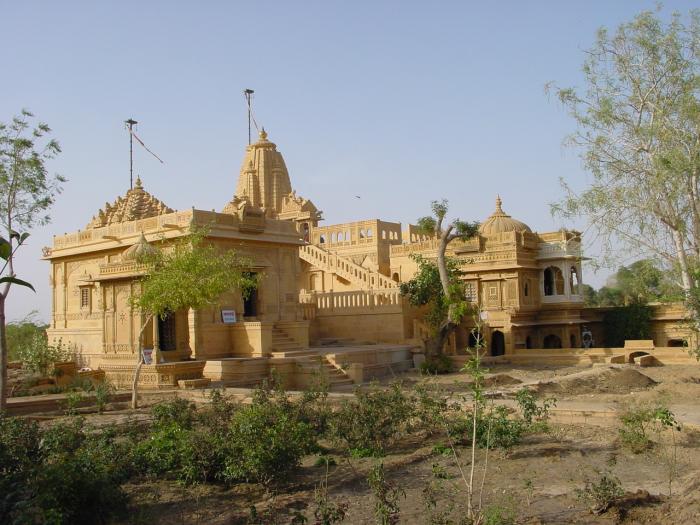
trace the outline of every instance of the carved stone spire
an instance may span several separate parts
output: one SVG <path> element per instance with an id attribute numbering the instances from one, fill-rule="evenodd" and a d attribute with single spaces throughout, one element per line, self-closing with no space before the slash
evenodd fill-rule
<path id="1" fill-rule="evenodd" d="M 113 204 L 105 203 L 104 209 L 98 211 L 98 213 L 87 226 L 87 229 L 97 228 L 111 224 L 143 219 L 174 212 L 174 211 L 152 195 L 144 190 L 140 178 L 137 177 L 134 188 L 127 191 L 126 195 L 122 197 L 118 197 Z"/>

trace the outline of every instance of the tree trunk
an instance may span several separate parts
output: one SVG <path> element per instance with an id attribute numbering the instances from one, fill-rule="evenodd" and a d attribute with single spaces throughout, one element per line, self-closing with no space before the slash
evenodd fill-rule
<path id="1" fill-rule="evenodd" d="M 426 354 L 431 357 L 442 355 L 445 343 L 446 343 L 450 335 L 453 333 L 457 326 L 457 324 L 448 320 L 441 325 L 434 336 L 429 339 L 426 344 Z"/>
<path id="2" fill-rule="evenodd" d="M 671 231 L 676 251 L 676 255 L 681 271 L 681 280 L 683 290 L 687 297 L 692 288 L 692 278 L 691 278 L 687 255 L 681 234 L 676 228 Z"/>
<path id="3" fill-rule="evenodd" d="M 138 382 L 141 370 L 144 363 L 143 346 L 143 335 L 148 324 L 155 316 L 150 315 L 143 323 L 140 330 L 138 338 L 138 343 L 137 362 L 132 381 L 132 395 L 131 406 L 134 410 L 138 408 Z"/>
<path id="4" fill-rule="evenodd" d="M 0 413 L 4 412 L 6 408 L 6 401 L 8 386 L 7 374 L 8 352 L 6 337 L 6 332 L 5 301 L 5 297 L 0 293 Z"/>

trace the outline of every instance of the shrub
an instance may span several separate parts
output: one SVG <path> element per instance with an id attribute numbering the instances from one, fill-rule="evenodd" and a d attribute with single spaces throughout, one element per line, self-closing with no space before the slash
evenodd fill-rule
<path id="1" fill-rule="evenodd" d="M 339 410 L 333 414 L 330 426 L 330 436 L 336 441 L 344 444 L 352 454 L 362 456 L 373 456 L 382 455 L 387 447 L 391 445 L 397 437 L 405 431 L 413 414 L 413 405 L 410 399 L 403 392 L 399 383 L 393 385 L 388 389 L 382 389 L 375 386 L 368 390 L 356 390 L 354 399 L 344 400 Z"/>
<path id="2" fill-rule="evenodd" d="M 47 430 L 41 430 L 33 423 L 13 418 L 0 418 L 0 485 L 3 497 L 0 501 L 0 521 L 4 523 L 64 523 L 87 524 L 104 522 L 111 517 L 120 515 L 125 509 L 126 497 L 120 487 L 130 474 L 128 450 L 125 445 L 117 442 L 114 429 L 104 429 L 99 432 L 86 428 L 82 418 L 76 418 L 66 423 L 57 424 Z"/>
<path id="3" fill-rule="evenodd" d="M 70 349 L 62 343 L 61 339 L 50 345 L 44 332 L 35 332 L 32 336 L 28 343 L 24 344 L 17 349 L 17 355 L 27 370 L 37 373 L 44 377 L 48 376 L 51 369 L 55 363 L 68 360 L 72 357 Z"/>
<path id="4" fill-rule="evenodd" d="M 393 525 L 398 523 L 400 514 L 399 502 L 400 498 L 406 496 L 404 491 L 386 479 L 384 466 L 381 462 L 372 467 L 368 475 L 367 479 L 369 486 L 373 493 L 375 501 L 375 516 L 378 524 L 385 525 Z"/>
<path id="5" fill-rule="evenodd" d="M 66 393 L 64 405 L 65 405 L 65 411 L 66 415 L 73 415 L 77 414 L 77 410 L 83 400 L 83 396 L 81 392 L 71 391 Z"/>
<path id="6" fill-rule="evenodd" d="M 653 446 L 653 443 L 649 436 L 650 431 L 656 431 L 657 433 L 665 429 L 673 429 L 680 430 L 680 427 L 673 413 L 665 406 L 660 405 L 653 407 L 631 407 L 620 415 L 620 420 L 623 426 L 619 430 L 619 436 L 623 445 L 636 454 L 643 452 Z"/>
<path id="7" fill-rule="evenodd" d="M 433 375 L 450 373 L 453 369 L 453 365 L 452 361 L 448 356 L 442 355 L 435 356 L 430 356 L 426 358 L 426 360 L 421 363 L 420 368 L 421 373 Z"/>
<path id="8" fill-rule="evenodd" d="M 583 489 L 576 489 L 575 493 L 579 499 L 589 505 L 592 512 L 596 514 L 600 514 L 605 512 L 617 502 L 624 494 L 620 481 L 616 476 L 609 471 L 601 472 L 597 471 L 599 478 L 594 481 L 586 480 Z"/>
<path id="9" fill-rule="evenodd" d="M 269 396 L 265 391 L 258 391 L 254 397 L 252 404 L 241 408 L 233 414 L 229 430 L 230 454 L 226 457 L 223 478 L 229 482 L 242 481 L 253 481 L 265 484 L 286 479 L 298 466 L 303 456 L 312 452 L 317 448 L 315 436 L 311 424 L 300 419 L 298 407 L 286 400 Z"/>
<path id="10" fill-rule="evenodd" d="M 114 391 L 113 387 L 108 381 L 104 380 L 96 385 L 94 388 L 95 402 L 96 407 L 99 413 L 103 412 L 109 402 Z"/>

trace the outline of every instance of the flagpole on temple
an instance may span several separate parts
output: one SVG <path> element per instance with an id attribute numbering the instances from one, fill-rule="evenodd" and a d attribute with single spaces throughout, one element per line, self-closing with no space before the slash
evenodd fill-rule
<path id="1" fill-rule="evenodd" d="M 138 122 L 131 118 L 125 121 L 127 125 L 129 130 L 130 144 L 130 189 L 133 189 L 133 126 L 138 123 Z"/>
<path id="2" fill-rule="evenodd" d="M 251 105 L 252 95 L 254 94 L 254 90 L 250 89 L 244 89 L 244 95 L 246 99 L 247 103 L 248 111 L 248 144 L 251 145 L 251 123 L 252 109 Z"/>

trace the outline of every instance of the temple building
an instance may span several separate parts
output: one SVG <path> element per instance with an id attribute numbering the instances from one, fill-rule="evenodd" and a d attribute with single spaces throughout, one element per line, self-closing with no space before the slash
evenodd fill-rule
<path id="1" fill-rule="evenodd" d="M 312 201 L 295 194 L 282 154 L 263 129 L 257 142 L 246 147 L 235 191 L 219 212 L 192 209 L 174 210 L 145 190 L 140 179 L 125 195 L 99 209 L 83 230 L 53 238 L 53 245 L 44 249 L 44 257 L 49 263 L 53 305 L 48 338 L 60 339 L 74 347 L 84 366 L 103 369 L 117 385 L 129 384 L 136 360 L 143 315 L 131 307 L 131 298 L 138 293 L 144 269 L 138 255 L 189 234 L 191 228 L 206 226 L 208 240 L 251 261 L 250 271 L 261 275 L 259 288 L 246 300 L 234 289 L 208 309 L 174 312 L 145 326 L 145 347 L 151 360 L 143 370 L 141 382 L 147 387 L 165 387 L 204 377 L 241 385 L 266 375 L 271 367 L 298 378 L 321 366 L 330 369 L 339 383 L 359 380 L 346 363 L 362 365 L 365 371 L 380 369 L 388 363 L 396 371 L 411 366 L 411 348 L 420 347 L 428 333 L 421 310 L 411 307 L 399 292 L 399 284 L 414 276 L 417 266 L 412 254 L 435 258 L 439 241 L 420 232 L 416 226 L 376 219 L 333 225 L 319 225 L 323 215 Z M 506 213 L 500 198 L 496 199 L 494 212 L 481 223 L 479 234 L 469 241 L 450 243 L 447 254 L 460 260 L 468 299 L 481 307 L 485 338 L 491 356 L 507 355 L 525 349 L 581 348 L 583 327 L 600 322 L 600 317 L 585 308 L 581 290 L 581 234 L 572 230 L 538 233 Z M 447 351 L 458 355 L 474 344 L 469 319 L 453 335 Z M 382 348 L 368 346 L 340 356 L 321 350 L 328 343 L 352 345 L 363 343 L 383 344 Z M 658 338 L 667 337 L 661 328 Z"/>

